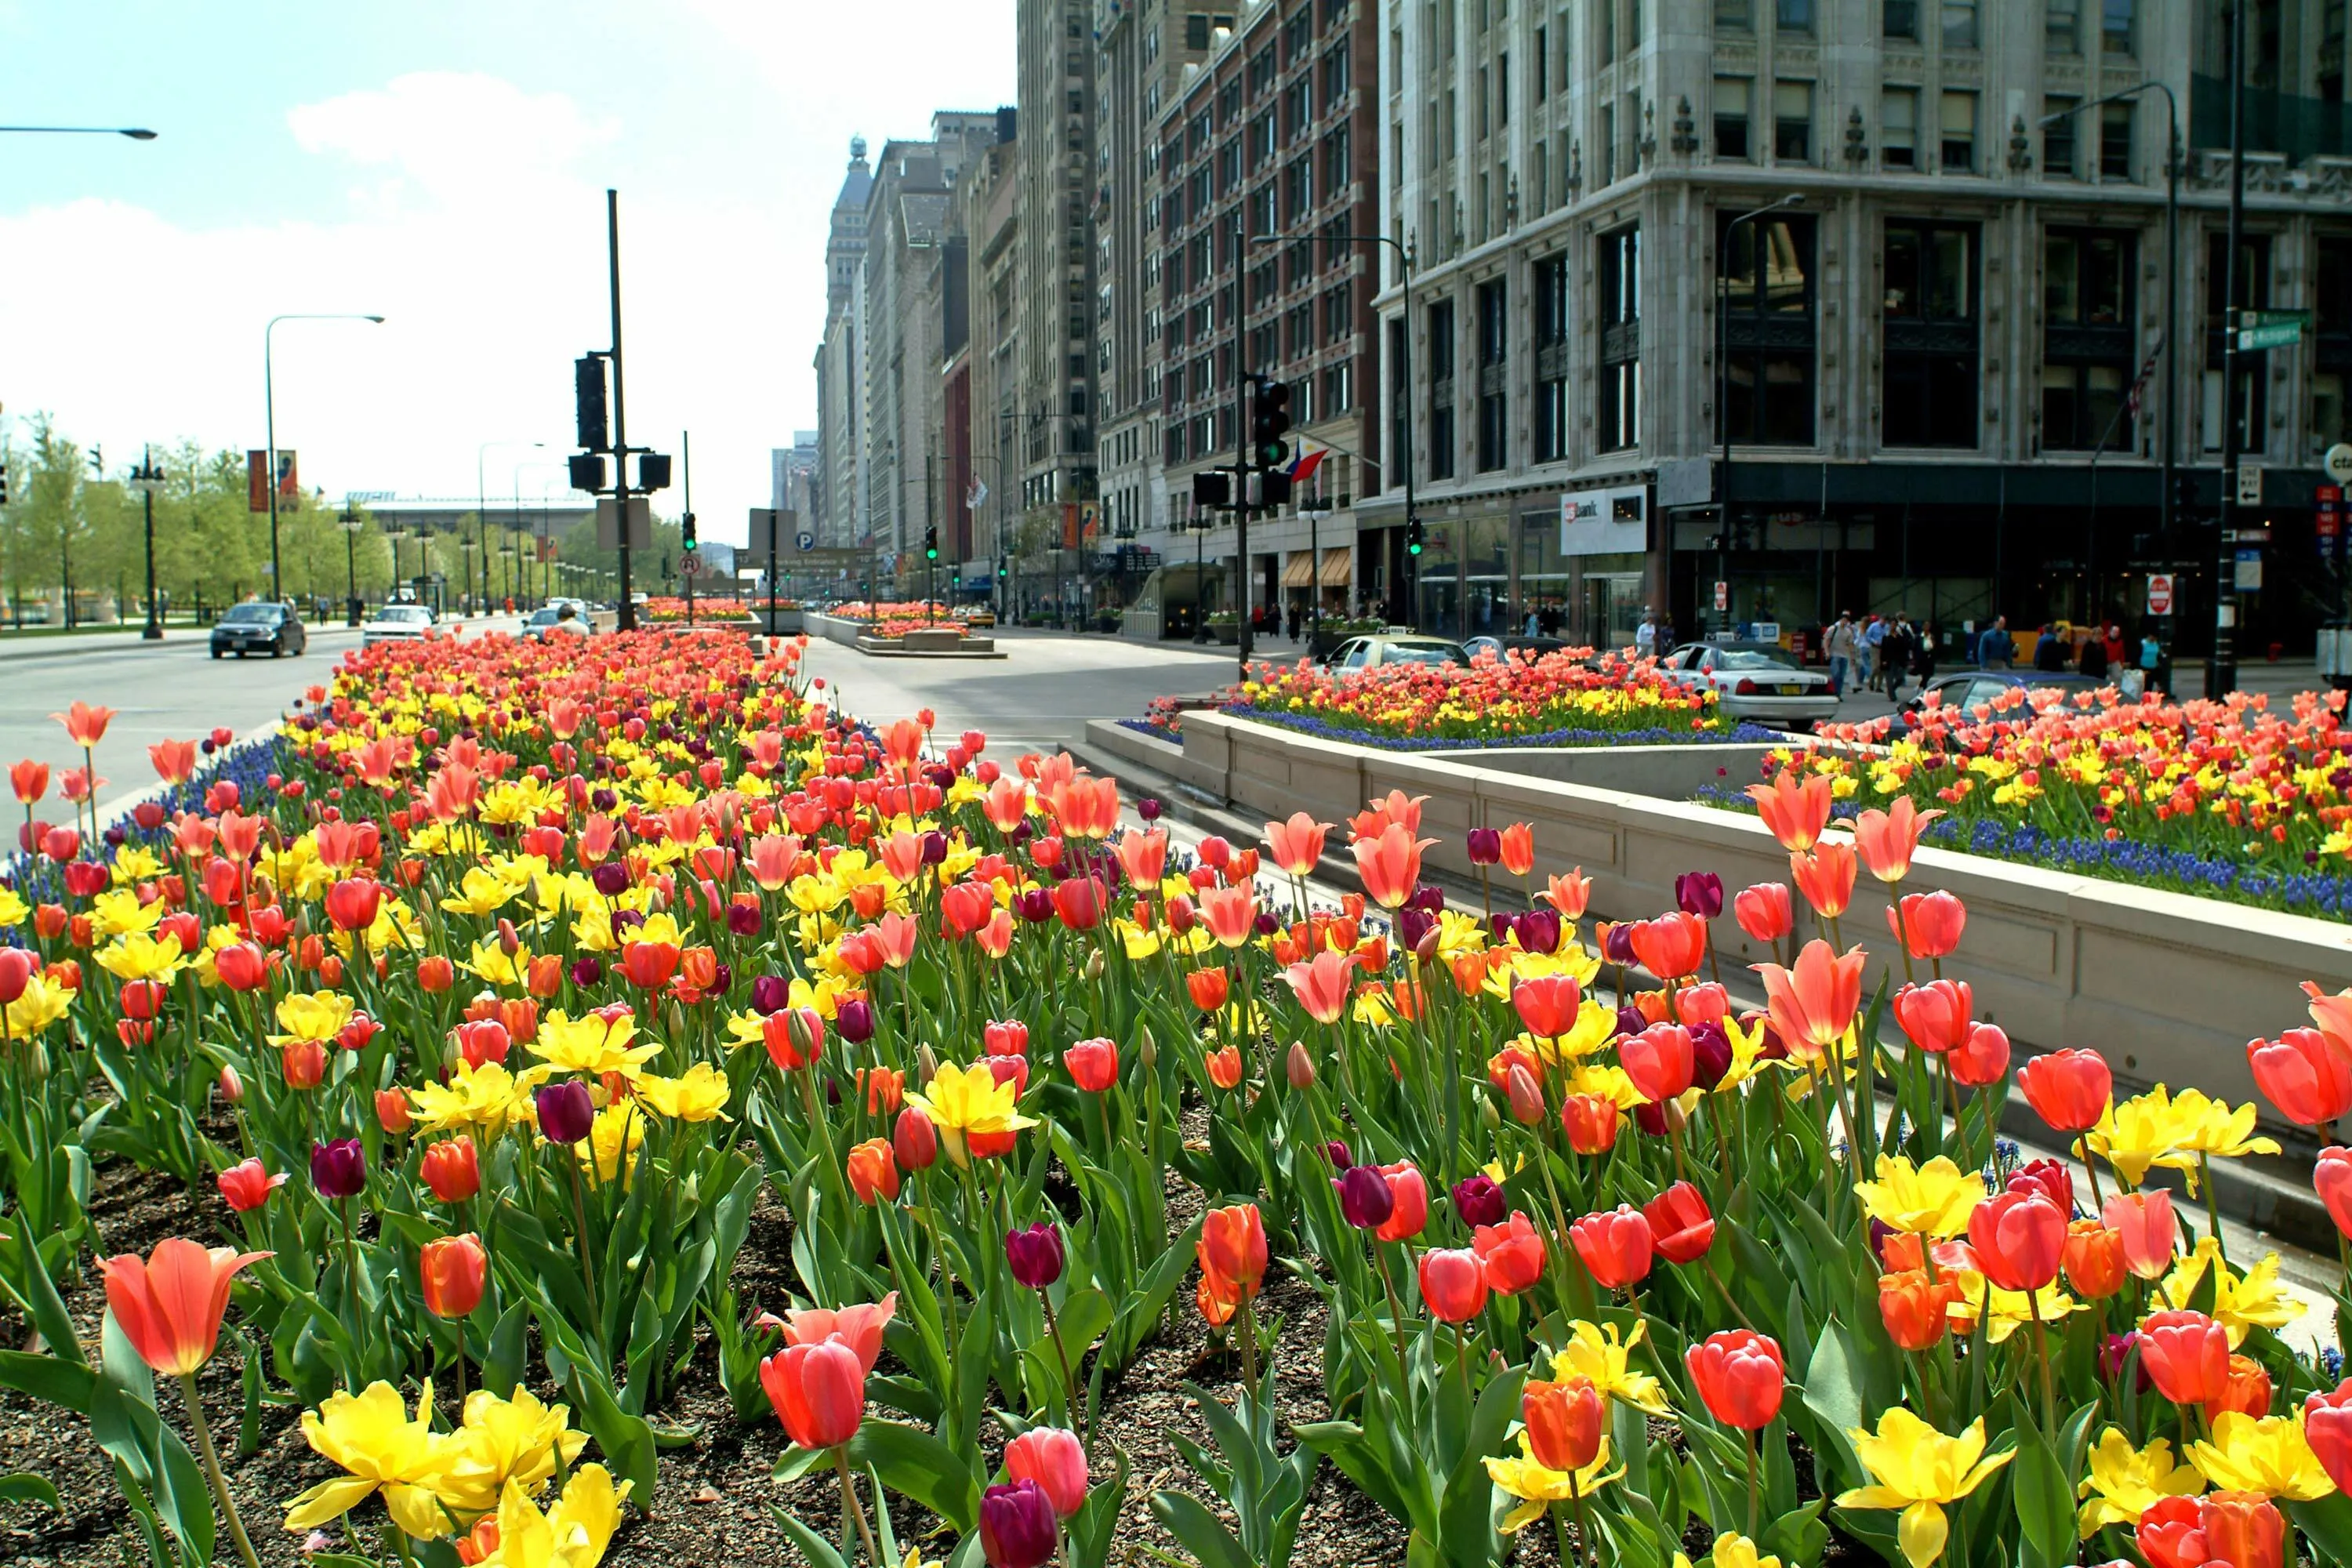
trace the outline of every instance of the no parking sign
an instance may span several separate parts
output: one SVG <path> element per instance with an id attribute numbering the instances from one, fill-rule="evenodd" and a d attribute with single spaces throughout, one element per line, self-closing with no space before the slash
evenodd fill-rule
<path id="1" fill-rule="evenodd" d="M 2151 616 L 2170 616 L 2174 610 L 2174 575 L 2170 574 L 2157 574 L 2148 575 L 2147 595 L 2147 613 Z"/>

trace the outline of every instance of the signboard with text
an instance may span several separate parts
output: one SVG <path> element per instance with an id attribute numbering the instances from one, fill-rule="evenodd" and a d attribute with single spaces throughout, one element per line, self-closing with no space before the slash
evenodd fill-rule
<path id="1" fill-rule="evenodd" d="M 1563 493 L 1561 500 L 1561 553 L 1571 556 L 1643 552 L 1647 547 L 1647 491 L 1643 487 L 1599 489 Z"/>
<path id="2" fill-rule="evenodd" d="M 2147 613 L 2151 616 L 2168 616 L 2174 612 L 2174 576 L 2170 574 L 2153 574 L 2147 577 Z"/>

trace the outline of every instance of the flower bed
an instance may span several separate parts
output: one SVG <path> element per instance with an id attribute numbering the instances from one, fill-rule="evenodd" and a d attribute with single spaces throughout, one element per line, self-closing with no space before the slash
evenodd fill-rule
<path id="1" fill-rule="evenodd" d="M 1737 725 L 1718 713 L 1712 692 L 1694 692 L 1660 678 L 1651 661 L 1628 662 L 1612 656 L 1591 663 L 1591 650 L 1569 648 L 1534 658 L 1482 656 L 1469 666 L 1385 665 L 1364 670 L 1337 671 L 1307 663 L 1252 665 L 1248 678 L 1224 693 L 1223 710 L 1243 717 L 1280 723 L 1324 737 L 1413 750 L 1454 749 L 1504 744 L 1566 746 L 1766 738 L 1753 726 Z"/>
<path id="2" fill-rule="evenodd" d="M 692 606 L 692 620 L 697 625 L 747 623 L 753 618 L 751 607 L 726 596 L 698 596 Z M 659 626 L 686 623 L 688 618 L 688 603 L 682 596 L 650 597 L 639 605 L 639 617 L 649 625 Z"/>
<path id="3" fill-rule="evenodd" d="M 2161 1089 L 2119 1104 L 2095 1052 L 2055 1052 L 2016 1073 L 2026 1101 L 2093 1163 L 2087 1185 L 1995 1140 L 2011 1053 L 1963 984 L 1968 911 L 1945 892 L 1904 899 L 1886 944 L 1850 945 L 1840 923 L 1861 870 L 1899 887 L 1923 824 L 1906 799 L 1832 830 L 1830 779 L 1784 780 L 1763 803 L 1794 881 L 1734 890 L 1694 871 L 1657 918 L 1594 928 L 1579 873 L 1540 875 L 1524 824 L 1470 834 L 1490 907 L 1473 917 L 1423 886 L 1420 802 L 1392 795 L 1347 825 L 1363 892 L 1309 908 L 1300 896 L 1332 828 L 1302 816 L 1185 854 L 1109 781 L 907 720 L 849 724 L 780 656 L 642 632 L 583 644 L 396 644 L 352 655 L 274 743 L 198 768 L 193 745 L 153 750 L 174 796 L 124 827 L 46 826 L 0 901 L 0 1285 L 23 1319 L 0 1385 L 88 1420 L 123 1494 L 122 1539 L 192 1563 L 305 1547 L 315 1561 L 593 1568 L 601 1561 L 743 1561 L 721 1488 L 778 1505 L 755 1560 L 1085 1568 L 1180 1551 L 1206 1564 L 1566 1560 L 1673 1568 L 1685 1548 L 1730 1568 L 1866 1552 L 1912 1567 L 2044 1568 L 2133 1553 L 2156 1568 L 2352 1556 L 2352 1399 L 2283 1339 L 2300 1311 L 2268 1259 L 2235 1257 L 2149 1177 L 2263 1153 L 2252 1110 Z M 2317 1126 L 2352 1111 L 2352 995 L 2312 994 L 2311 1026 L 2246 1047 L 2254 1080 L 2289 1120 Z M 89 1320 L 90 1158 L 184 1187 L 230 1248 L 172 1238 L 101 1261 L 104 1321 Z M 1716 978 L 1709 927 L 1727 914 L 1770 952 L 1763 1012 L 1741 1012 Z M 266 1511 L 229 1477 L 289 1405 L 305 1413 Z M 2317 1194 L 2352 1226 L 2352 1152 L 2322 1157 Z M 109 715 L 78 707 L 64 721 L 95 757 Z M 49 782 L 27 763 L 12 779 L 36 824 Z"/>
<path id="4" fill-rule="evenodd" d="M 2112 690 L 2035 702 L 2022 689 L 1963 715 L 1928 709 L 1917 731 L 1883 745 L 1889 721 L 1829 728 L 1811 745 L 1766 760 L 1768 774 L 1790 763 L 1825 778 L 1847 810 L 1903 797 L 1944 816 L 1930 836 L 1939 846 L 2254 904 L 2338 918 L 2352 912 L 2352 736 L 2342 725 L 2343 693 L 2301 694 L 2287 713 L 2273 712 L 2266 697 L 2238 694 L 2224 703 L 2123 702 Z"/>

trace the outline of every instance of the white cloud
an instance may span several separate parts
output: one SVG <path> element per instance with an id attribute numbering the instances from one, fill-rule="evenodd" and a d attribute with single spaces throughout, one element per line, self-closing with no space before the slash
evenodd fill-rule
<path id="1" fill-rule="evenodd" d="M 531 94 L 497 77 L 478 73 L 422 72 L 396 77 L 382 89 L 362 90 L 293 109 L 286 118 L 297 143 L 305 153 L 339 155 L 366 168 L 388 166 L 396 172 L 383 194 L 393 198 L 416 196 L 448 204 L 480 204 L 565 177 L 573 163 L 589 148 L 614 141 L 620 128 L 611 120 L 592 120 L 569 96 L 559 92 Z"/>

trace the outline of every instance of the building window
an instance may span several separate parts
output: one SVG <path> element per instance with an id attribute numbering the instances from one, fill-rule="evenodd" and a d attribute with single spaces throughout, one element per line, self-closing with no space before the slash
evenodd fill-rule
<path id="1" fill-rule="evenodd" d="M 2137 15 L 2137 0 L 2102 0 L 2102 47 L 2105 53 L 2130 56 L 2137 53 L 2136 20 Z"/>
<path id="2" fill-rule="evenodd" d="M 1615 112 L 1613 105 L 1602 105 L 1600 110 L 1599 163 L 1599 184 L 1603 187 L 1614 183 L 1616 176 Z"/>
<path id="3" fill-rule="evenodd" d="M 1979 47 L 1978 9 L 1976 0 L 1941 0 L 1941 27 L 1942 47 L 1947 50 L 1974 49 Z"/>
<path id="4" fill-rule="evenodd" d="M 2053 96 L 2045 99 L 2044 112 L 2047 122 L 2043 128 L 2042 163 L 2046 176 L 2055 179 L 2078 178 L 2076 117 L 2074 112 L 2080 100 L 2073 96 Z"/>
<path id="5" fill-rule="evenodd" d="M 1939 166 L 1946 171 L 1974 172 L 1977 132 L 1978 95 L 1972 91 L 1946 91 L 1941 95 L 1940 118 Z"/>
<path id="6" fill-rule="evenodd" d="M 2046 51 L 2053 54 L 2071 55 L 2079 52 L 2081 0 L 2045 0 L 2044 26 Z"/>
<path id="7" fill-rule="evenodd" d="M 1884 327 L 1882 435 L 1885 446 L 1975 448 L 1978 445 L 1978 368 L 1979 354 L 1976 268 L 1977 228 L 1973 226 L 1890 222 L 1884 237 Z"/>
<path id="8" fill-rule="evenodd" d="M 1430 407 L 1429 411 L 1430 477 L 1433 479 L 1451 479 L 1455 474 L 1455 368 L 1454 307 L 1450 300 L 1431 306 L 1428 310 L 1428 342 L 1430 366 Z"/>
<path id="9" fill-rule="evenodd" d="M 1727 161 L 1748 161 L 1750 156 L 1748 122 L 1751 79 L 1738 77 L 1717 77 L 1714 83 L 1713 113 L 1716 158 Z"/>
<path id="10" fill-rule="evenodd" d="M 1718 30 L 1751 30 L 1753 24 L 1753 0 L 1715 0 L 1715 24 Z"/>
<path id="11" fill-rule="evenodd" d="M 1606 452 L 1638 447 L 1642 439 L 1641 314 L 1641 234 L 1637 224 L 1601 237 L 1600 385 L 1600 446 Z"/>
<path id="12" fill-rule="evenodd" d="M 2347 392 L 2352 390 L 2352 238 L 2323 237 L 2317 241 L 2317 263 L 2315 273 L 2315 373 L 2313 379 L 2312 450 L 2322 453 L 2327 446 L 2352 439 L 2352 410 L 2347 410 Z"/>
<path id="13" fill-rule="evenodd" d="M 1568 264 L 1565 256 L 1540 259 L 1534 266 L 1535 364 L 1534 460 L 1539 463 L 1564 460 L 1568 456 L 1568 356 L 1569 347 Z"/>
<path id="14" fill-rule="evenodd" d="M 1882 18 L 1882 34 L 1885 39 L 1916 42 L 1919 39 L 1918 0 L 1884 0 Z"/>
<path id="15" fill-rule="evenodd" d="M 1501 279 L 1477 285 L 1474 296 L 1478 348 L 1475 454 L 1477 470 L 1491 471 L 1505 467 L 1507 459 L 1507 392 L 1508 321 L 1507 284 Z"/>
<path id="16" fill-rule="evenodd" d="M 2087 231 L 2051 230 L 2044 241 L 2043 313 L 2045 333 L 2042 408 L 2042 439 L 2044 449 L 2130 451 L 2137 445 L 2134 433 L 2117 421 L 2133 373 L 2135 239 L 2131 235 Z"/>
<path id="17" fill-rule="evenodd" d="M 1918 89 L 1909 88 L 1889 88 L 1882 92 L 1881 163 L 1887 169 L 1913 169 L 1917 168 Z"/>
<path id="18" fill-rule="evenodd" d="M 2133 151 L 2136 105 L 2128 102 L 2102 105 L 2100 153 L 2101 177 L 2106 181 L 2128 182 L 2133 179 Z"/>
<path id="19" fill-rule="evenodd" d="M 1781 32 L 1811 33 L 1813 26 L 1813 0 L 1776 0 L 1776 26 Z"/>
<path id="20" fill-rule="evenodd" d="M 2202 441 L 2207 451 L 2221 451 L 2223 436 L 2221 395 L 2224 353 L 2226 234 L 2209 235 L 2206 287 L 2206 346 L 2203 394 Z M 2238 451 L 2257 454 L 2265 448 L 2263 435 L 2267 419 L 2267 354 L 2241 355 L 2233 413 L 2238 424 Z M 2240 249 L 2235 304 L 2239 309 L 2266 310 L 2271 304 L 2270 268 L 2272 238 L 2270 235 L 2244 234 Z"/>
<path id="21" fill-rule="evenodd" d="M 1808 81 L 1783 81 L 1774 83 L 1774 153 L 1776 161 L 1785 163 L 1810 163 L 1813 84 Z"/>
<path id="22" fill-rule="evenodd" d="M 1412 461 L 1408 440 L 1412 390 L 1408 376 L 1409 323 L 1402 315 L 1387 322 L 1387 356 L 1390 390 L 1385 402 L 1390 417 L 1383 479 L 1384 488 L 1399 484 Z"/>
<path id="23" fill-rule="evenodd" d="M 1812 286 L 1815 219 L 1805 215 L 1752 220 L 1730 231 L 1730 212 L 1718 215 L 1718 253 L 1724 268 L 1725 419 L 1736 445 L 1809 446 L 1814 439 L 1815 303 Z"/>

